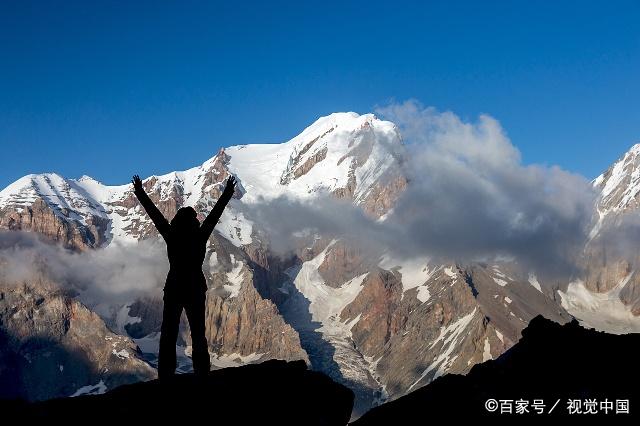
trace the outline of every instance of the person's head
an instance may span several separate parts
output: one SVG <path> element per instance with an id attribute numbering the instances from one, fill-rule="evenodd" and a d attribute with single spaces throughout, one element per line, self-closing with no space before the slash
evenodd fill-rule
<path id="1" fill-rule="evenodd" d="M 197 218 L 197 214 L 195 210 L 191 207 L 183 207 L 178 209 L 177 213 L 171 221 L 171 227 L 179 231 L 186 231 L 198 229 L 200 225 L 200 223 Z"/>

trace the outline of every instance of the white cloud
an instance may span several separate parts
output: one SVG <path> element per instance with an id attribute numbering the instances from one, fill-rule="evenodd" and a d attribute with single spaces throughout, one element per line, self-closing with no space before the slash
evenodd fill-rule
<path id="1" fill-rule="evenodd" d="M 81 291 L 84 299 L 118 302 L 130 302 L 139 295 L 162 289 L 168 270 L 166 249 L 163 245 L 153 241 L 147 240 L 134 244 L 114 244 L 100 250 L 81 252 L 73 252 L 54 244 L 43 242 L 35 233 L 12 231 L 0 231 L 0 279 L 6 283 L 17 283 L 33 281 L 44 277 L 53 283 Z"/>
<path id="2" fill-rule="evenodd" d="M 421 256 L 467 261 L 496 256 L 514 257 L 520 262 L 543 272 L 572 274 L 576 258 L 585 241 L 591 220 L 595 194 L 586 178 L 555 167 L 522 164 L 520 153 L 507 136 L 498 121 L 487 115 L 480 116 L 476 122 L 465 122 L 452 112 L 440 112 L 412 100 L 379 108 L 376 113 L 397 124 L 403 136 L 407 152 L 404 172 L 410 182 L 393 211 L 384 222 L 376 222 L 348 204 L 327 197 L 308 202 L 295 201 L 284 197 L 257 205 L 247 215 L 253 216 L 266 228 L 275 246 L 280 252 L 295 246 L 294 233 L 310 229 L 328 237 L 337 236 L 358 243 L 366 250 L 389 248 L 395 252 L 408 257 Z"/>

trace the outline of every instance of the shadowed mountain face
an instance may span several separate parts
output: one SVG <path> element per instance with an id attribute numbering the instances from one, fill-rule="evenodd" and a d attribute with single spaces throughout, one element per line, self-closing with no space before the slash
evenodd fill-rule
<path id="1" fill-rule="evenodd" d="M 144 361 L 137 345 L 129 338 L 112 332 L 105 324 L 100 317 L 76 300 L 45 281 L 40 281 L 37 285 L 6 286 L 0 281 L 0 398 L 23 398 L 29 400 L 40 400 L 56 397 L 69 396 L 155 378 L 157 372 Z"/>
<path id="2" fill-rule="evenodd" d="M 350 417 L 353 403 L 353 393 L 347 388 L 334 382 L 322 373 L 308 371 L 304 361 L 289 362 L 272 360 L 259 364 L 215 371 L 200 379 L 191 374 L 178 375 L 165 381 L 154 381 L 122 386 L 104 394 L 54 400 L 38 403 L 8 403 L 0 404 L 3 420 L 15 417 L 23 421 L 67 421 L 72 412 L 73 418 L 114 424 L 138 422 L 162 424 L 169 420 L 186 421 L 191 420 L 209 424 L 213 421 L 217 424 L 254 424 L 277 425 L 346 425 Z"/>
<path id="3" fill-rule="evenodd" d="M 640 392 L 638 385 L 640 378 L 636 348 L 640 346 L 640 334 L 614 335 L 583 328 L 575 321 L 561 326 L 538 315 L 522 333 L 522 339 L 514 346 L 497 359 L 477 365 L 465 376 L 449 374 L 408 395 L 373 409 L 352 424 L 359 426 L 397 424 L 409 424 L 420 418 L 446 418 L 450 420 L 484 417 L 492 421 L 499 420 L 516 421 L 526 417 L 542 420 L 549 417 L 569 417 L 568 400 L 581 400 L 581 411 L 585 412 L 590 405 L 584 401 L 596 400 L 596 414 L 570 414 L 578 421 L 583 421 L 585 416 L 599 416 L 601 421 L 627 421 L 637 417 Z M 616 413 L 616 400 L 629 400 L 629 414 Z M 529 401 L 528 413 L 516 414 L 515 400 Z M 513 414 L 501 413 L 502 400 L 510 400 Z M 544 414 L 539 414 L 533 407 L 534 399 L 544 401 Z M 498 401 L 498 409 L 492 413 L 484 405 L 490 399 Z M 605 400 L 611 401 L 613 407 L 606 415 L 603 408 L 608 405 Z M 559 399 L 557 406 L 550 411 Z"/>

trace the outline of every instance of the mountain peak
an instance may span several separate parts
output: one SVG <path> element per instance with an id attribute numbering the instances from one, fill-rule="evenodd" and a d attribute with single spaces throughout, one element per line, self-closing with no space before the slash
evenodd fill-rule
<path id="1" fill-rule="evenodd" d="M 628 153 L 631 154 L 636 155 L 640 154 L 640 142 L 635 144 L 628 150 L 627 154 Z"/>
<path id="2" fill-rule="evenodd" d="M 634 145 L 608 169 L 594 180 L 593 184 L 596 189 L 600 190 L 600 200 L 598 208 L 602 216 L 611 212 L 624 211 L 630 208 L 638 207 L 640 201 L 638 197 L 640 193 L 640 143 Z"/>
<path id="3" fill-rule="evenodd" d="M 101 184 L 103 183 L 94 178 L 85 174 L 84 173 L 81 177 L 75 180 L 77 182 L 90 183 L 103 185 Z"/>

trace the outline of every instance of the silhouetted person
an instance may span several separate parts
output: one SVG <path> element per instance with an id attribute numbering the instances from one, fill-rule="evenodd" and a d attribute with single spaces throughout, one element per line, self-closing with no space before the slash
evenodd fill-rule
<path id="1" fill-rule="evenodd" d="M 169 377 L 175 374 L 176 364 L 176 343 L 182 309 L 186 311 L 192 338 L 192 357 L 194 372 L 198 375 L 206 374 L 210 369 L 210 361 L 205 333 L 205 321 L 206 281 L 202 268 L 206 252 L 206 244 L 224 209 L 234 193 L 236 180 L 233 176 L 229 177 L 222 195 L 201 225 L 197 218 L 197 212 L 191 207 L 180 207 L 170 224 L 145 192 L 139 176 L 135 175 L 132 180 L 135 194 L 166 243 L 170 267 L 164 289 L 164 303 L 158 359 L 158 374 L 160 378 Z"/>

